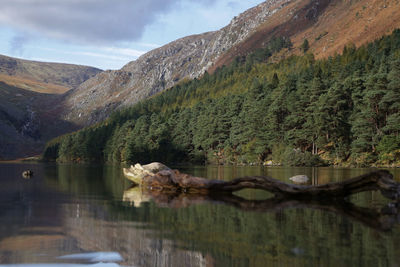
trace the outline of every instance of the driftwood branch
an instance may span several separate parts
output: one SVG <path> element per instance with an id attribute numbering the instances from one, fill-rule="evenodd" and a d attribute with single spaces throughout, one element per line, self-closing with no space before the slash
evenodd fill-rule
<path id="1" fill-rule="evenodd" d="M 215 180 L 211 180 L 182 173 L 177 170 L 172 170 L 164 165 L 157 163 L 151 163 L 151 169 L 154 173 L 148 171 L 146 166 L 139 165 L 144 171 L 141 177 L 137 172 L 138 165 L 129 169 L 124 169 L 124 174 L 136 183 L 141 185 L 149 190 L 169 192 L 178 192 L 202 194 L 229 193 L 249 188 L 265 190 L 272 193 L 277 197 L 303 199 L 320 199 L 327 198 L 331 199 L 344 198 L 350 195 L 364 191 L 381 190 L 384 196 L 394 199 L 398 199 L 400 195 L 400 184 L 394 181 L 392 175 L 387 170 L 380 170 L 366 174 L 340 182 L 330 183 L 316 186 L 306 185 L 289 184 L 267 176 L 252 176 L 239 178 L 229 181 Z M 135 172 L 135 178 L 130 178 L 129 174 Z M 162 171 L 155 172 L 160 169 Z M 159 167 L 155 168 L 156 164 Z"/>
<path id="2" fill-rule="evenodd" d="M 124 175 L 135 183 L 134 187 L 124 192 L 123 200 L 137 206 L 152 199 L 160 206 L 176 208 L 184 207 L 205 202 L 220 203 L 233 206 L 242 210 L 260 212 L 274 212 L 289 208 L 308 208 L 332 212 L 355 219 L 372 228 L 384 231 L 390 230 L 396 224 L 400 223 L 399 213 L 400 209 L 400 183 L 395 182 L 392 175 L 387 170 L 380 170 L 362 175 L 345 181 L 314 186 L 306 185 L 289 184 L 266 176 L 255 176 L 239 178 L 230 181 L 212 180 L 181 173 L 176 170 L 171 170 L 166 166 L 159 163 L 154 163 L 142 166 L 138 164 L 124 170 Z M 379 210 L 359 207 L 346 200 L 349 195 L 370 190 L 380 190 L 385 197 L 397 200 L 388 204 Z M 247 200 L 231 193 L 247 188 L 261 189 L 272 193 L 276 196 L 265 200 Z"/>

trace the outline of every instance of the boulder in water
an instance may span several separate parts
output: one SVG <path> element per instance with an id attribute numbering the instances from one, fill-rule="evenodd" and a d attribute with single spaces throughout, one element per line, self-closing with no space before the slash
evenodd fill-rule
<path id="1" fill-rule="evenodd" d="M 22 173 L 23 178 L 29 179 L 30 178 L 33 176 L 33 171 L 31 170 L 26 170 L 22 172 Z"/>
<path id="2" fill-rule="evenodd" d="M 299 183 L 299 184 L 303 183 L 307 183 L 309 179 L 306 175 L 295 175 L 297 176 L 290 177 L 289 180 L 293 181 L 295 183 Z"/>

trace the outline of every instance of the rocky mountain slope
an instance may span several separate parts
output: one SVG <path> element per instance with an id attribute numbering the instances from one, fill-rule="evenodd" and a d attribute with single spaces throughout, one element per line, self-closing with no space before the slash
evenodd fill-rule
<path id="1" fill-rule="evenodd" d="M 352 43 L 359 46 L 391 32 L 396 28 L 400 28 L 400 0 L 268 0 L 232 19 L 229 25 L 217 31 L 182 38 L 147 53 L 136 60 L 129 63 L 119 70 L 102 72 L 95 68 L 65 64 L 36 62 L 0 56 L 0 159 L 25 156 L 41 151 L 44 142 L 57 135 L 101 121 L 116 109 L 126 107 L 160 92 L 184 80 L 200 77 L 205 71 L 212 72 L 218 67 L 228 64 L 238 56 L 245 56 L 258 48 L 263 47 L 274 37 L 289 37 L 294 45 L 292 49 L 282 51 L 271 58 L 276 61 L 289 55 L 303 53 L 299 48 L 306 38 L 309 42 L 311 51 L 319 59 L 341 52 L 344 46 Z"/>
<path id="2" fill-rule="evenodd" d="M 327 0 L 268 0 L 232 19 L 229 25 L 218 31 L 191 36 L 180 39 L 145 54 L 135 61 L 130 62 L 120 70 L 104 72 L 87 81 L 66 95 L 64 104 L 66 108 L 63 115 L 64 119 L 85 126 L 103 120 L 115 109 L 131 105 L 141 100 L 157 93 L 185 79 L 192 79 L 200 76 L 207 70 L 212 72 L 218 67 L 229 63 L 237 56 L 244 56 L 258 48 L 264 46 L 271 38 L 281 36 L 290 37 L 295 47 L 279 56 L 283 57 L 291 54 L 301 53 L 299 47 L 305 39 L 309 39 L 310 49 L 318 58 L 325 57 L 342 51 L 343 47 L 349 43 L 353 43 L 358 46 L 391 32 L 395 28 L 400 27 L 400 3 L 396 0 L 361 0 L 357 1 Z"/>
<path id="3" fill-rule="evenodd" d="M 38 154 L 42 151 L 44 143 L 50 139 L 64 133 L 78 128 L 71 123 L 60 120 L 59 115 L 61 111 L 60 103 L 63 98 L 61 94 L 77 86 L 82 82 L 92 77 L 101 71 L 96 68 L 66 64 L 38 62 L 18 59 L 0 55 L 0 159 L 10 159 Z"/>
<path id="4" fill-rule="evenodd" d="M 234 18 L 229 25 L 218 31 L 210 32 L 198 35 L 189 36 L 175 41 L 145 54 L 138 59 L 127 64 L 121 70 L 104 72 L 87 81 L 76 89 L 68 93 L 65 100 L 66 111 L 64 116 L 66 120 L 83 125 L 88 125 L 102 120 L 117 108 L 128 106 L 172 86 L 183 79 L 192 79 L 198 77 L 211 67 L 217 58 L 231 48 L 244 40 L 260 25 L 276 12 L 285 7 L 290 0 L 272 0 L 263 3 L 249 10 Z"/>

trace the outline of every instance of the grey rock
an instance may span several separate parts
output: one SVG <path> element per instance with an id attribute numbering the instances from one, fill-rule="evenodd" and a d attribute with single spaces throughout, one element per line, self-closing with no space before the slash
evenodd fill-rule
<path id="1" fill-rule="evenodd" d="M 295 176 L 291 177 L 288 179 L 296 183 L 307 183 L 309 179 L 306 175 L 297 175 Z"/>
<path id="2" fill-rule="evenodd" d="M 31 178 L 33 175 L 33 171 L 31 170 L 25 170 L 24 172 L 23 170 L 22 176 L 27 179 Z"/>

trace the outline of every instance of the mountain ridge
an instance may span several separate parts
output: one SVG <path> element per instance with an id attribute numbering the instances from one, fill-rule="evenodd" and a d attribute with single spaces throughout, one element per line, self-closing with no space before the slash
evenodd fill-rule
<path id="1" fill-rule="evenodd" d="M 184 37 L 144 54 L 136 60 L 127 64 L 120 70 L 103 72 L 97 77 L 90 79 L 68 94 L 64 103 L 66 109 L 63 118 L 83 126 L 89 125 L 103 120 L 114 110 L 123 107 L 129 106 L 156 93 L 164 90 L 185 79 L 192 79 L 200 76 L 213 65 L 215 59 L 230 48 L 246 39 L 252 31 L 270 16 L 286 5 L 291 0 L 275 0 L 264 2 L 244 12 L 232 19 L 231 23 L 220 30 Z"/>
<path id="2" fill-rule="evenodd" d="M 199 78 L 206 72 L 212 73 L 219 67 L 229 64 L 238 57 L 244 58 L 259 48 L 264 48 L 269 41 L 277 37 L 289 37 L 293 44 L 292 48 L 283 50 L 269 58 L 267 62 L 277 62 L 288 56 L 304 54 L 300 47 L 306 38 L 310 45 L 309 51 L 317 58 L 325 58 L 341 52 L 346 45 L 353 44 L 358 47 L 390 32 L 395 28 L 400 27 L 400 2 L 395 0 L 388 0 L 384 2 L 377 0 L 342 1 L 336 0 L 274 0 L 264 2 L 234 17 L 229 24 L 220 30 L 184 37 L 151 51 L 128 63 L 119 70 L 103 71 L 88 67 L 87 72 L 84 65 L 79 67 L 82 71 L 78 77 L 63 79 L 62 74 L 69 75 L 67 71 L 59 71 L 61 76 L 51 75 L 56 67 L 73 66 L 69 64 L 30 62 L 27 67 L 19 67 L 28 64 L 23 60 L 0 56 L 0 81 L 6 82 L 7 92 L 2 96 L 13 95 L 14 102 L 0 105 L 0 111 L 6 111 L 5 119 L 10 118 L 8 110 L 16 110 L 18 125 L 21 126 L 31 114 L 26 108 L 21 108 L 22 103 L 28 104 L 40 100 L 32 107 L 41 119 L 41 125 L 51 121 L 57 121 L 61 126 L 53 133 L 47 131 L 36 145 L 42 146 L 44 139 L 102 121 L 116 110 L 127 107 L 161 92 L 185 80 Z M 27 95 L 25 91 L 12 92 L 18 88 L 45 94 L 35 94 L 34 101 L 20 101 Z M 42 96 L 49 94 L 59 94 L 43 101 Z M 22 133 L 18 127 L 13 130 L 17 135 Z M 52 70 L 47 73 L 48 68 L 43 66 L 51 66 Z M 43 67 L 34 71 L 41 63 Z M 6 86 L 0 83 L 0 88 Z M 13 108 L 14 103 L 18 108 Z"/>
<path id="3" fill-rule="evenodd" d="M 65 110 L 63 114 L 63 119 L 85 126 L 101 121 L 109 116 L 112 111 L 131 105 L 166 89 L 185 79 L 199 78 L 205 71 L 212 72 L 218 68 L 229 64 L 238 56 L 244 57 L 258 48 L 264 47 L 273 37 L 287 37 L 292 40 L 294 49 L 281 53 L 276 60 L 294 54 L 301 54 L 300 47 L 304 40 L 308 39 L 310 43 L 310 51 L 314 53 L 316 58 L 328 57 L 342 51 L 344 46 L 353 43 L 359 46 L 380 36 L 387 33 L 400 26 L 400 4 L 394 0 L 383 1 L 375 0 L 368 1 L 310 0 L 303 1 L 297 0 L 276 0 L 264 2 L 234 17 L 228 25 L 217 31 L 184 37 L 144 54 L 138 59 L 127 64 L 120 70 L 104 72 L 87 81 L 77 88 L 69 93 L 64 102 Z M 367 28 L 361 27 L 364 23 L 369 23 Z M 371 20 L 371 15 L 380 19 Z M 342 39 L 340 33 L 344 31 Z M 354 33 L 361 36 L 355 37 Z"/>
<path id="4" fill-rule="evenodd" d="M 26 89 L 36 89 L 41 88 L 41 91 L 47 93 L 64 93 L 70 89 L 76 87 L 86 80 L 94 76 L 103 70 L 89 66 L 60 63 L 33 61 L 1 55 L 0 56 L 0 80 L 14 86 Z M 49 91 L 44 90 L 49 87 Z M 55 88 L 57 90 L 51 90 Z"/>

